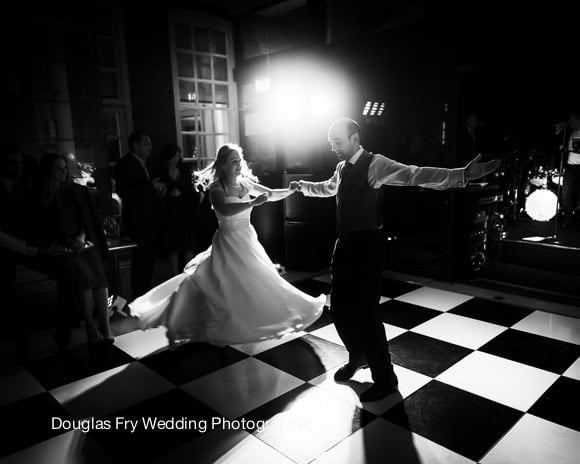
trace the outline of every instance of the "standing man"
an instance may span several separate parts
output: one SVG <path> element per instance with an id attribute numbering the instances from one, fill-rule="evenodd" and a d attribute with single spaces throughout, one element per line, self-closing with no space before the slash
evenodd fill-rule
<path id="1" fill-rule="evenodd" d="M 577 208 L 580 207 L 580 111 L 576 111 L 571 114 L 568 123 L 571 131 L 567 145 L 567 156 L 564 175 L 562 194 L 562 204 L 564 212 L 564 221 L 561 227 L 566 228 L 571 226 L 574 220 L 574 214 Z"/>
<path id="2" fill-rule="evenodd" d="M 131 134 L 128 140 L 130 151 L 115 164 L 115 174 L 117 191 L 122 201 L 122 218 L 124 226 L 129 236 L 137 245 L 132 258 L 132 272 L 131 276 L 133 299 L 147 292 L 152 286 L 157 241 L 161 217 L 162 199 L 166 192 L 165 184 L 151 178 L 148 164 L 150 160 L 153 147 L 151 139 L 145 132 L 136 131 Z"/>
<path id="3" fill-rule="evenodd" d="M 306 196 L 327 197 L 337 195 L 337 239 L 332 258 L 331 313 L 337 330 L 349 353 L 349 361 L 336 372 L 334 377 L 336 381 L 347 381 L 362 367 L 370 367 L 374 384 L 360 395 L 361 401 L 377 401 L 398 390 L 398 383 L 391 361 L 388 344 L 382 322 L 379 317 L 379 305 L 384 254 L 384 240 L 379 230 L 382 226 L 378 201 L 379 188 L 383 185 L 418 186 L 440 190 L 465 186 L 465 182 L 492 173 L 499 166 L 499 160 L 480 164 L 477 157 L 464 168 L 452 169 L 413 166 L 400 163 L 378 154 L 371 154 L 360 145 L 360 127 L 353 119 L 341 118 L 332 124 L 328 133 L 329 144 L 340 160 L 332 177 L 324 182 L 299 181 L 291 183 L 290 188 L 296 188 Z"/>

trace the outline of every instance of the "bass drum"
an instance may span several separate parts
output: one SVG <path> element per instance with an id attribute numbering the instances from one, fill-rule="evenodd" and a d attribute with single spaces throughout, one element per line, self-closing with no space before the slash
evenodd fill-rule
<path id="1" fill-rule="evenodd" d="M 552 190 L 545 188 L 539 188 L 530 193 L 526 198 L 525 203 L 525 210 L 530 218 L 536 221 L 546 222 L 554 218 L 557 212 L 558 204 L 558 197 Z"/>

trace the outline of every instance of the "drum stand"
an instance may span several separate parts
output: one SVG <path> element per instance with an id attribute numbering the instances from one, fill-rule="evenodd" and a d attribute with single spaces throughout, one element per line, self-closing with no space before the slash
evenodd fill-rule
<path id="1" fill-rule="evenodd" d="M 560 151 L 560 157 L 559 172 L 560 178 L 558 184 L 557 190 L 556 213 L 554 220 L 554 232 L 552 237 L 547 237 L 557 242 L 558 234 L 559 218 L 559 214 L 560 200 L 563 181 L 563 177 L 564 155 L 567 154 L 566 142 L 567 132 L 567 123 L 562 130 L 562 143 Z"/>

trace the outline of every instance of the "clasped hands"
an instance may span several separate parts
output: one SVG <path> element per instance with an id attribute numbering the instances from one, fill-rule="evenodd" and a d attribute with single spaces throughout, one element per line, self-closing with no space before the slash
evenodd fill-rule
<path id="1" fill-rule="evenodd" d="M 262 193 L 254 198 L 251 202 L 252 206 L 259 206 L 263 204 L 273 197 L 274 197 L 274 201 L 285 198 L 289 197 L 282 192 L 282 196 L 279 196 L 281 192 L 266 192 Z M 288 190 L 287 188 L 289 194 L 292 194 L 299 190 L 299 182 L 292 181 L 289 185 Z"/>
<path id="2" fill-rule="evenodd" d="M 289 185 L 289 190 L 293 192 L 300 191 L 301 191 L 301 181 L 291 181 Z"/>

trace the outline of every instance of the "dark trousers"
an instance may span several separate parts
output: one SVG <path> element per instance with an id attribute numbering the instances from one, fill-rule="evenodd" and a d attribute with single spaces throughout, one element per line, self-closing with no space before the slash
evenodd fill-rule
<path id="1" fill-rule="evenodd" d="M 564 211 L 567 220 L 571 219 L 571 216 L 574 211 L 574 209 L 580 206 L 580 165 L 567 165 L 565 171 L 562 192 L 562 204 Z"/>
<path id="2" fill-rule="evenodd" d="M 348 350 L 351 362 L 369 365 L 375 383 L 390 384 L 396 380 L 391 361 L 388 343 L 382 321 L 379 316 L 379 304 L 381 292 L 382 271 L 385 253 L 385 244 L 382 235 L 374 230 L 346 234 L 336 241 L 332 259 L 331 313 L 338 333 Z"/>

